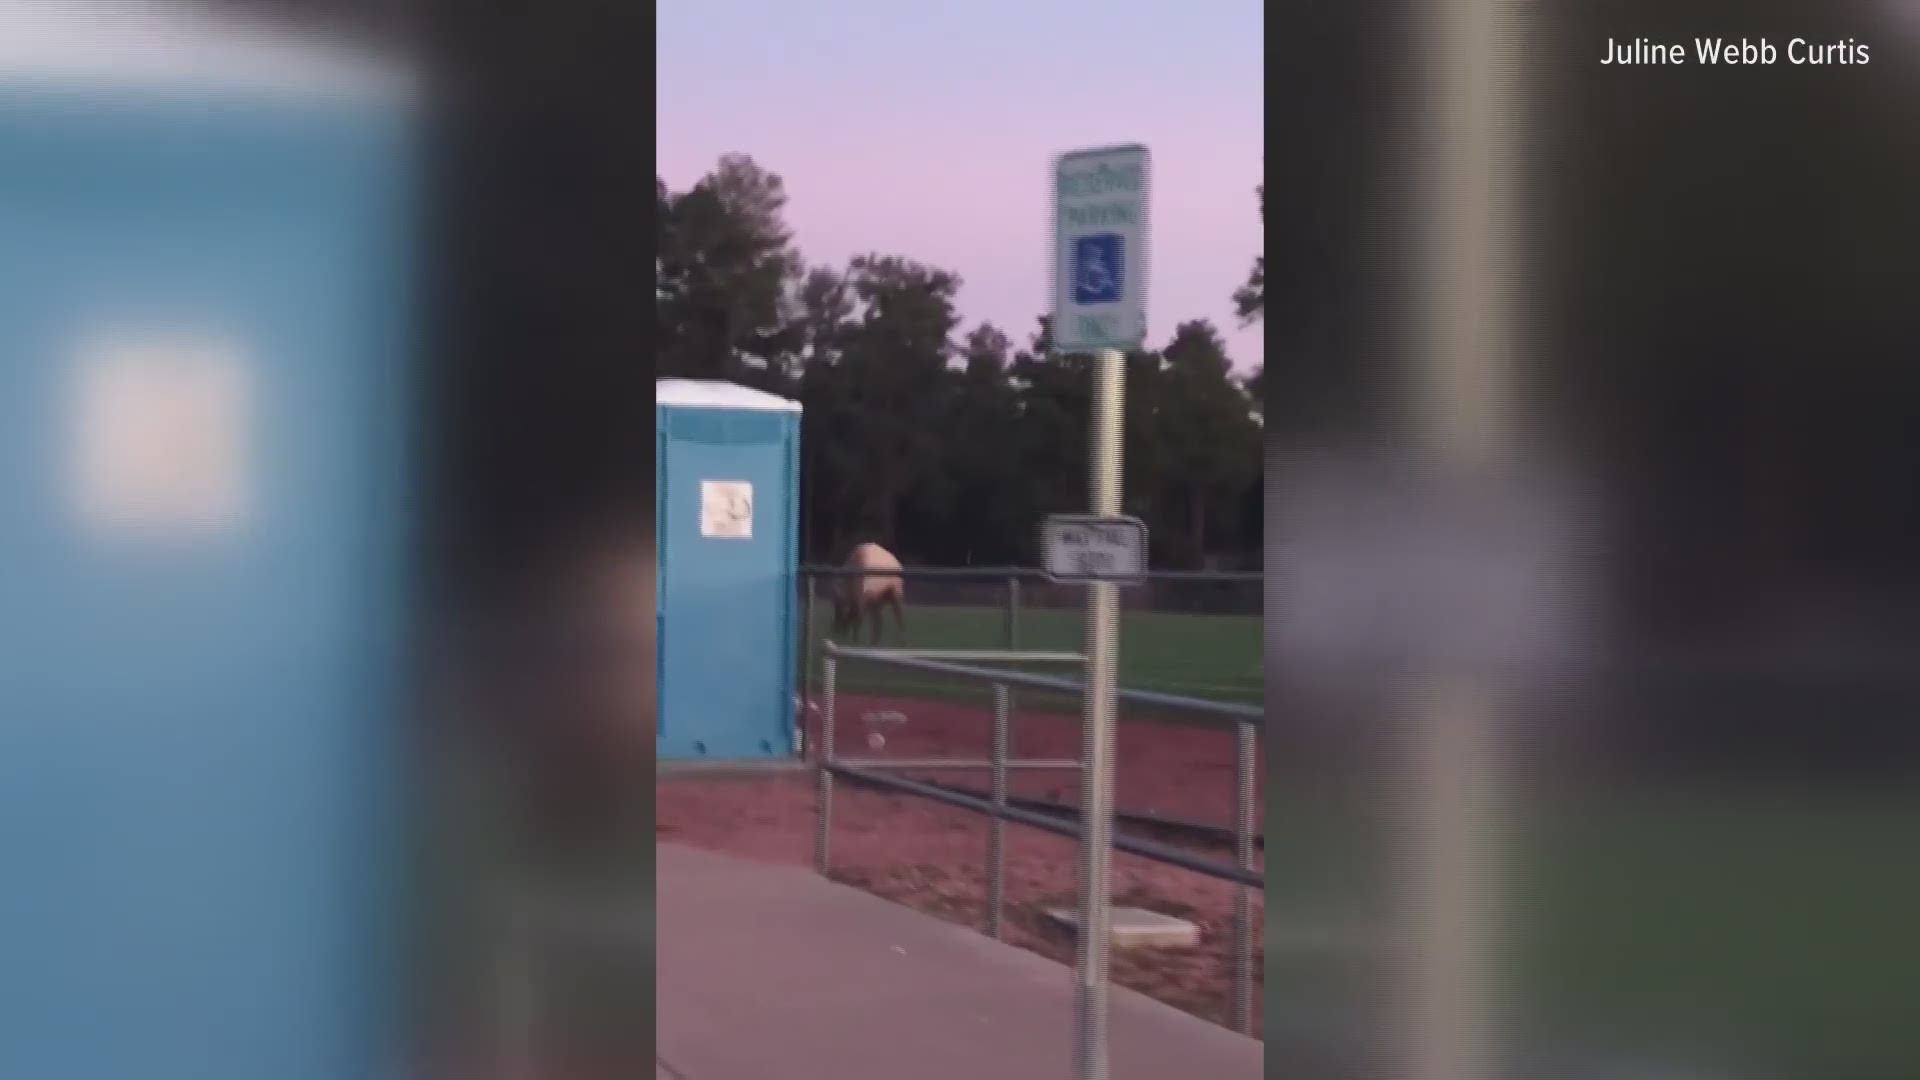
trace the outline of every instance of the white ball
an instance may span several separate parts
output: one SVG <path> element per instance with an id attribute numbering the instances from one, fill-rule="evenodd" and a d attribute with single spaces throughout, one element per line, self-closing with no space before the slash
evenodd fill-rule
<path id="1" fill-rule="evenodd" d="M 885 738 L 879 731 L 870 731 L 867 737 L 867 741 L 870 748 L 877 750 L 885 746 Z"/>

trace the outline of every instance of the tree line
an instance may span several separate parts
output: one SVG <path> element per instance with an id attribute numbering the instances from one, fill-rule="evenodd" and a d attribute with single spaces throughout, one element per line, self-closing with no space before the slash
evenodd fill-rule
<path id="1" fill-rule="evenodd" d="M 1046 315 L 1039 316 L 1023 342 L 988 321 L 965 327 L 957 306 L 961 275 L 899 254 L 868 254 L 840 266 L 808 266 L 784 220 L 787 198 L 781 178 L 744 155 L 728 155 L 688 190 L 675 192 L 657 177 L 657 373 L 663 377 L 726 379 L 802 401 L 802 553 L 806 562 L 834 562 L 863 539 L 885 544 L 910 565 L 1032 565 L 1040 517 L 1086 507 L 1091 356 L 1054 349 Z M 1127 355 L 1125 511 L 1148 522 L 1154 564 L 1162 568 L 1258 567 L 1262 518 L 1261 373 L 1237 376 L 1218 328 L 1204 318 L 1179 322 L 1163 345 Z M 1239 318 L 1255 322 L 1264 316 L 1264 259 L 1256 258 L 1246 284 L 1232 297 Z"/>

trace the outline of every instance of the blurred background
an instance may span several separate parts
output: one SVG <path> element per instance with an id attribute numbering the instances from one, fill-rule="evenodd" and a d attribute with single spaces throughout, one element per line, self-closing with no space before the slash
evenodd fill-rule
<path id="1" fill-rule="evenodd" d="M 1920 939 L 1910 919 L 1920 888 L 1910 853 L 1920 816 L 1914 781 L 1920 761 L 1920 507 L 1908 479 L 1920 461 L 1920 313 L 1907 288 L 1920 240 L 1916 9 L 1897 0 L 1732 3 L 1611 1 L 1510 11 L 1488 72 L 1515 80 L 1508 113 L 1521 179 L 1507 210 L 1520 260 L 1512 302 L 1518 430 L 1593 498 L 1575 547 L 1586 569 L 1577 649 L 1484 672 L 1506 782 L 1496 847 L 1507 866 L 1498 919 L 1503 1048 L 1578 1074 L 1866 1078 L 1920 1075 L 1920 1045 L 1907 1018 L 1920 997 Z M 1316 43 L 1269 65 L 1277 131 L 1268 154 L 1268 538 L 1284 535 L 1302 494 L 1280 469 L 1304 454 L 1404 445 L 1419 355 L 1420 229 L 1435 194 L 1431 160 L 1449 145 L 1432 111 L 1442 6 L 1371 4 L 1288 12 L 1279 39 Z M 1293 639 L 1269 636 L 1269 846 L 1277 907 L 1389 909 L 1402 810 L 1420 811 L 1404 761 L 1431 704 L 1372 668 L 1305 683 L 1272 677 L 1303 665 Z M 1303 1044 L 1329 1032 L 1315 1017 L 1331 980 L 1347 980 L 1351 1018 L 1381 1007 L 1382 966 L 1277 951 L 1269 939 L 1269 1024 L 1291 1006 Z M 1782 55 L 1772 67 L 1602 67 L 1606 39 L 1693 42 L 1695 36 L 1770 39 Z M 1792 66 L 1784 53 L 1792 37 L 1867 45 L 1866 65 Z M 1293 599 L 1269 582 L 1269 626 Z"/>
<path id="2" fill-rule="evenodd" d="M 417 658 L 422 786 L 417 887 L 419 1043 L 431 1076 L 497 1068 L 516 1045 L 500 1025 L 503 963 L 537 982 L 544 1067 L 588 1077 L 640 1075 L 651 1052 L 651 931 L 653 708 L 652 442 L 646 258 L 651 224 L 643 199 L 650 177 L 645 62 L 653 27 L 651 8 L 500 0 L 237 0 L 213 6 L 250 23 L 343 37 L 411 65 L 424 76 L 427 94 L 420 457 Z"/>
<path id="3" fill-rule="evenodd" d="M 1513 16 L 1507 60 L 1522 80 L 1517 329 L 1518 426 L 1593 502 L 1573 545 L 1585 569 L 1575 647 L 1486 675 L 1508 795 L 1499 811 L 1501 1043 L 1550 1072 L 1881 1080 L 1919 1076 L 1920 870 L 1913 863 L 1920 753 L 1920 502 L 1909 489 L 1920 454 L 1920 307 L 1909 295 L 1920 242 L 1920 16 L 1906 0 L 1610 0 Z M 652 10 L 553 2 L 231 2 L 235 18 L 344 34 L 420 65 L 431 85 L 425 298 L 418 689 L 424 800 L 417 861 L 418 1029 L 428 1066 L 457 1073 L 493 1055 L 492 975 L 515 920 L 505 895 L 622 913 L 635 931 L 540 947 L 554 1014 L 587 1075 L 634 1076 L 649 1040 L 652 816 L 651 429 L 642 418 L 655 313 L 645 310 L 648 184 L 673 199 L 652 163 L 635 58 L 653 35 Z M 1223 570 L 1288 528 L 1287 466 L 1309 453 L 1369 453 L 1404 443 L 1413 370 L 1414 249 L 1436 136 L 1427 101 L 1434 28 L 1423 4 L 1307 5 L 1281 14 L 1267 93 L 1274 128 L 1261 200 L 1273 259 L 1234 302 L 1264 327 L 1265 522 L 1252 513 L 1254 478 L 1223 464 L 1206 500 L 1166 506 L 1155 558 L 1203 566 L 1206 533 L 1224 534 Z M 1393 911 L 1404 817 L 1420 808 L 1404 767 L 1424 702 L 1378 669 L 1292 680 L 1301 658 L 1267 638 L 1269 897 L 1266 1032 L 1273 1061 L 1374 1042 L 1391 974 L 1374 944 Z M 1867 65 L 1615 69 L 1598 63 L 1606 40 L 1698 35 L 1868 43 Z M 928 562 L 1021 562 L 1033 509 L 1071 496 L 1034 488 L 975 528 L 910 503 L 891 521 Z M 806 497 L 837 512 L 808 518 L 809 561 L 836 562 L 845 532 L 885 515 L 829 460 Z M 1169 588 L 1158 606 L 1244 622 L 1252 610 L 1242 582 Z M 929 605 L 984 610 L 977 637 L 996 636 L 1006 585 L 931 584 Z M 990 375 L 1021 362 L 1021 347 L 1004 334 L 969 342 L 968 367 Z M 1023 392 L 1073 423 L 1076 380 L 1038 371 Z M 1218 341 L 1194 328 L 1182 354 L 1229 387 Z M 982 452 L 952 490 L 1016 467 Z M 831 380 L 811 388 L 827 421 L 848 398 Z M 1253 684 L 1235 653 L 1218 681 L 1239 695 Z M 948 425 L 999 398 L 953 394 Z M 871 288 L 898 285 L 900 266 L 866 265 Z M 1268 585 L 1269 624 L 1293 599 Z"/>

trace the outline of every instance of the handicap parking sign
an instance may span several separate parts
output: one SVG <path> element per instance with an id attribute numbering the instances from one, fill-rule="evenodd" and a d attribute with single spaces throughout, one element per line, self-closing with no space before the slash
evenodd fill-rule
<path id="1" fill-rule="evenodd" d="M 1123 298 L 1124 248 L 1122 235 L 1112 233 L 1087 235 L 1076 238 L 1072 248 L 1073 297 L 1076 304 L 1118 303 Z"/>
<path id="2" fill-rule="evenodd" d="M 1147 232 L 1147 150 L 1140 145 L 1126 145 L 1064 153 L 1056 162 L 1052 186 L 1054 234 L 1051 269 L 1054 344 L 1066 353 L 1137 349 L 1145 338 L 1145 296 L 1149 263 Z"/>

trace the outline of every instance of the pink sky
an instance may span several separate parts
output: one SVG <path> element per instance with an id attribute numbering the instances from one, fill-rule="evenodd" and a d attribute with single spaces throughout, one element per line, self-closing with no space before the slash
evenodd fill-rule
<path id="1" fill-rule="evenodd" d="M 992 0 L 963 5 L 903 5 L 851 0 L 820 6 L 734 0 L 675 0 L 661 6 L 658 29 L 658 165 L 675 191 L 691 186 L 724 152 L 745 152 L 787 181 L 789 223 L 809 263 L 838 265 L 865 251 L 902 255 L 956 271 L 965 280 L 959 304 L 967 326 L 990 320 L 1024 344 L 1048 302 L 1048 188 L 1051 157 L 1060 151 L 1121 142 L 1144 142 L 1153 154 L 1149 304 L 1149 343 L 1163 345 L 1178 321 L 1205 316 L 1221 328 L 1237 366 L 1248 369 L 1264 360 L 1260 327 L 1240 327 L 1230 297 L 1244 281 L 1262 240 L 1255 190 L 1264 164 L 1262 5 L 1256 0 L 1035 5 Z"/>

